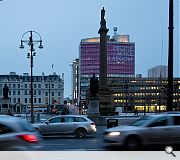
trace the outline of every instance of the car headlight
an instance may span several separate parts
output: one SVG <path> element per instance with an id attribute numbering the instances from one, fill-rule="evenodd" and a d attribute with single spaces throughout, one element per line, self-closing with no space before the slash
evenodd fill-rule
<path id="1" fill-rule="evenodd" d="M 120 135 L 120 132 L 110 132 L 109 135 L 112 136 L 116 136 Z"/>

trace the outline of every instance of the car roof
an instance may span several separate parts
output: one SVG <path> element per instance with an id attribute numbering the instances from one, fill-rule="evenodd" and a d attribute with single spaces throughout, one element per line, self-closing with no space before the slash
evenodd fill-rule
<path id="1" fill-rule="evenodd" d="M 20 122 L 24 121 L 26 121 L 17 117 L 5 115 L 0 115 L 0 123 L 10 126 L 14 128 L 14 126 L 17 126 L 13 124 L 16 124 Z"/>
<path id="2" fill-rule="evenodd" d="M 0 115 L 0 121 L 4 121 L 9 122 L 19 121 L 19 118 L 13 116 L 5 115 Z"/>
<path id="3" fill-rule="evenodd" d="M 59 117 L 79 117 L 88 118 L 86 116 L 80 115 L 60 115 L 56 116 L 50 118 Z"/>
<path id="4" fill-rule="evenodd" d="M 148 115 L 146 115 L 152 117 L 156 117 L 169 116 L 180 116 L 180 114 L 179 113 L 175 113 L 171 112 L 173 113 L 159 113 Z"/>

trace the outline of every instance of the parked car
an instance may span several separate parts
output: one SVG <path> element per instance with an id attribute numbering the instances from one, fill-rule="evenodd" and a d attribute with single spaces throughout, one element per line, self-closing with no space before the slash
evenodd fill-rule
<path id="1" fill-rule="evenodd" d="M 33 125 L 37 131 L 38 130 L 42 135 L 62 135 L 75 135 L 78 137 L 84 137 L 88 134 L 95 133 L 96 131 L 96 127 L 95 123 L 86 117 L 81 115 L 60 115 L 55 117 L 54 117 L 42 123 L 34 124 Z"/>
<path id="2" fill-rule="evenodd" d="M 0 115 L 0 151 L 17 151 L 21 150 L 26 151 L 41 150 L 42 148 L 41 138 L 38 132 L 36 132 L 32 125 L 25 120 L 21 119 L 17 117 L 5 115 Z"/>
<path id="3" fill-rule="evenodd" d="M 173 114 L 170 113 L 166 114 L 158 114 L 145 116 L 139 119 L 134 121 L 129 125 L 123 125 L 107 129 L 104 133 L 104 141 L 107 146 L 124 146 L 128 149 L 130 150 L 134 150 L 138 148 L 139 146 L 143 145 L 166 144 L 164 145 L 176 144 L 180 144 L 180 114 L 172 113 Z"/>

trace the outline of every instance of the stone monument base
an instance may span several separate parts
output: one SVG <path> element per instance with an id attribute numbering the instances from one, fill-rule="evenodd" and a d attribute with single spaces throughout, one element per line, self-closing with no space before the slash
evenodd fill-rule
<path id="1" fill-rule="evenodd" d="M 5 99 L 6 98 L 1 98 L 1 108 L 0 113 L 3 114 L 7 114 L 9 109 L 10 109 L 10 99 L 9 98 Z"/>
<path id="2" fill-rule="evenodd" d="M 99 91 L 99 103 L 100 107 L 111 107 L 112 105 L 112 91 L 108 88 L 107 88 L 103 87 L 105 88 L 100 88 Z"/>
<path id="3" fill-rule="evenodd" d="M 91 115 L 99 115 L 99 101 L 98 97 L 89 97 L 89 101 L 87 114 L 88 116 Z"/>

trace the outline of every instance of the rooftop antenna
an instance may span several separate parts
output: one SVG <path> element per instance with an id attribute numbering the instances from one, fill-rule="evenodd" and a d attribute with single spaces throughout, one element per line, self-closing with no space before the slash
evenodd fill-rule
<path id="1" fill-rule="evenodd" d="M 114 34 L 115 35 L 117 35 L 117 27 L 115 27 L 113 28 Z"/>

